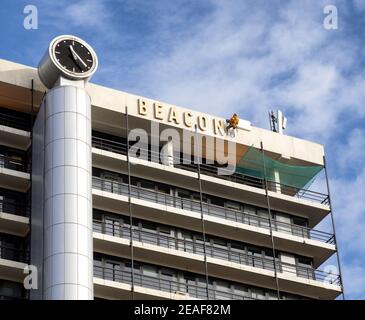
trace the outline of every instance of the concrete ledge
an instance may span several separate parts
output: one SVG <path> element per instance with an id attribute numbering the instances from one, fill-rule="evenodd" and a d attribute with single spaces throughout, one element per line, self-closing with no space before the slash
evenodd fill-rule
<path id="1" fill-rule="evenodd" d="M 24 192 L 28 190 L 30 186 L 30 175 L 31 174 L 1 167 L 0 168 L 0 187 L 3 187 L 22 192 Z"/>
<path id="2" fill-rule="evenodd" d="M 4 212 L 0 212 L 0 231 L 2 232 L 11 234 L 24 237 L 25 236 L 26 236 L 29 231 L 29 218 L 13 214 L 6 213 Z"/>
<path id="3" fill-rule="evenodd" d="M 3 279 L 18 282 L 23 282 L 23 280 L 26 275 L 25 273 L 24 275 L 24 269 L 27 265 L 27 264 L 10 260 L 0 258 L 0 278 Z"/>
<path id="4" fill-rule="evenodd" d="M 94 294 L 96 297 L 117 300 L 131 300 L 132 295 L 131 292 L 131 285 L 124 283 L 117 282 L 94 277 Z M 199 300 L 188 295 L 175 293 L 171 293 L 154 289 L 138 286 L 134 286 L 134 299 L 139 300 L 165 300 L 169 299 L 174 300 Z"/>
<path id="5" fill-rule="evenodd" d="M 19 149 L 23 150 L 27 150 L 31 143 L 30 138 L 30 132 L 10 127 L 2 125 L 0 125 L 0 144 Z"/>

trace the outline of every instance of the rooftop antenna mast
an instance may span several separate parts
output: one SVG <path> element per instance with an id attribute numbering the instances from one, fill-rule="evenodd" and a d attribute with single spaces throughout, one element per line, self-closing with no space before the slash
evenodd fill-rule
<path id="1" fill-rule="evenodd" d="M 269 116 L 270 128 L 271 130 L 280 134 L 283 134 L 283 132 L 286 128 L 287 124 L 287 118 L 283 115 L 282 111 L 278 110 L 276 112 L 272 111 L 269 112 Z"/>

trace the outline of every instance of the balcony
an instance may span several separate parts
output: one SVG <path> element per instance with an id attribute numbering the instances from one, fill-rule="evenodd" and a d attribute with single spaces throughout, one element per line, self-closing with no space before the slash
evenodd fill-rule
<path id="1" fill-rule="evenodd" d="M 24 272 L 24 268 L 25 268 L 29 261 L 29 252 L 25 250 L 12 247 L 6 245 L 1 243 L 1 237 L 0 239 L 0 275 L 2 279 L 19 282 L 22 282 L 25 276 Z"/>
<path id="2" fill-rule="evenodd" d="M 178 226 L 201 232 L 201 202 L 130 185 L 133 208 L 133 214 L 142 218 Z M 270 222 L 268 218 L 252 215 L 236 210 L 205 203 L 203 203 L 202 208 L 206 225 L 206 231 L 211 234 L 219 235 L 232 239 L 271 246 L 270 233 Z M 320 266 L 335 250 L 333 234 L 296 225 L 289 224 L 273 220 L 272 227 L 277 249 L 292 251 L 314 258 L 314 267 Z M 128 200 L 129 188 L 127 184 L 102 179 L 97 177 L 93 177 L 93 188 L 105 192 L 110 195 L 115 194 L 124 196 L 124 205 L 118 204 L 118 200 L 106 199 L 94 193 L 94 206 L 116 212 L 122 211 L 127 212 L 128 208 L 126 204 Z M 149 205 L 148 203 L 158 204 L 158 206 Z M 145 201 L 145 205 L 139 201 L 137 199 Z"/>
<path id="3" fill-rule="evenodd" d="M 27 191 L 30 186 L 30 168 L 28 164 L 24 160 L 19 157 L 15 157 L 3 155 L 0 154 L 0 187 L 3 187 L 23 192 Z"/>
<path id="4" fill-rule="evenodd" d="M 0 232 L 10 233 L 11 234 L 24 237 L 28 233 L 29 229 L 29 221 L 30 207 L 26 205 L 16 201 L 15 200 L 11 201 L 4 199 L 0 196 Z"/>
<path id="5" fill-rule="evenodd" d="M 0 194 L 0 212 L 5 212 L 3 213 L 11 214 L 24 217 L 29 217 L 30 215 L 30 206 L 25 203 L 20 201 L 16 199 L 2 199 L 2 197 Z"/>
<path id="6" fill-rule="evenodd" d="M 30 143 L 30 135 L 31 125 L 30 120 L 23 119 L 7 113 L 8 112 L 0 111 L 0 144 L 10 146 L 19 149 L 25 150 L 29 147 Z"/>
<path id="7" fill-rule="evenodd" d="M 212 194 L 220 195 L 228 199 L 245 199 L 245 202 L 262 206 L 267 206 L 267 202 L 265 190 L 265 184 L 263 180 L 258 178 L 238 173 L 226 175 L 218 175 L 218 167 L 213 165 L 201 164 L 201 175 L 202 187 L 205 192 Z M 300 189 L 272 181 L 268 181 L 268 187 L 271 207 L 279 211 L 295 213 L 309 218 L 310 227 L 314 226 L 324 218 L 329 212 L 328 195 L 318 192 L 306 189 Z M 198 184 L 194 183 L 198 177 L 197 173 L 198 169 L 196 164 L 183 164 L 182 157 L 174 157 L 174 167 L 168 166 L 156 162 L 152 162 L 150 158 L 160 159 L 159 155 L 152 154 L 147 147 L 145 150 L 148 155 L 148 161 L 136 158 L 132 158 L 131 174 L 138 176 L 142 176 L 148 179 L 160 181 L 178 181 L 180 186 L 184 186 L 198 191 Z M 92 137 L 93 155 L 93 165 L 120 172 L 127 172 L 126 160 L 127 146 L 125 142 L 118 142 L 94 136 Z"/>
<path id="8" fill-rule="evenodd" d="M 185 283 L 168 279 L 154 277 L 135 273 L 134 276 L 134 293 L 135 299 L 177 299 L 181 300 L 188 299 L 207 299 L 207 291 L 205 286 Z M 94 264 L 94 286 L 95 296 L 100 297 L 119 299 L 131 299 L 131 282 L 132 276 L 131 272 L 118 270 L 111 268 L 96 266 Z M 209 299 L 216 300 L 253 300 L 253 298 L 244 295 L 217 290 L 214 288 L 209 288 Z M 115 282 L 124 284 L 124 286 L 115 286 Z M 97 279 L 103 279 L 107 282 L 101 282 Z"/>
<path id="9" fill-rule="evenodd" d="M 1 237 L 0 240 L 0 259 L 3 259 L 27 263 L 29 260 L 29 252 L 23 249 L 20 249 L 5 245 L 1 243 Z"/>
<path id="10" fill-rule="evenodd" d="M 292 290 L 296 293 L 304 292 L 311 296 L 332 294 L 328 288 L 320 290 L 321 284 L 329 284 L 334 289 L 341 286 L 340 276 L 309 267 L 304 267 L 290 264 L 268 257 L 255 256 L 238 250 L 219 247 L 206 243 L 205 250 L 204 244 L 190 239 L 180 239 L 137 229 L 133 230 L 134 254 L 135 259 L 156 264 L 164 260 L 164 265 L 197 273 L 204 273 L 203 263 L 204 259 L 204 250 L 206 251 L 209 274 L 215 277 L 224 278 L 235 281 L 260 285 L 264 287 L 271 287 L 275 266 L 277 271 L 281 289 L 287 291 Z M 110 235 L 115 238 L 107 237 L 100 237 L 95 233 L 94 238 L 94 249 L 99 252 L 105 252 L 113 255 L 129 257 L 130 253 L 129 243 L 130 235 L 130 228 L 117 226 L 113 224 L 94 220 L 94 232 Z M 115 237 L 127 239 L 129 241 L 119 242 Z"/>

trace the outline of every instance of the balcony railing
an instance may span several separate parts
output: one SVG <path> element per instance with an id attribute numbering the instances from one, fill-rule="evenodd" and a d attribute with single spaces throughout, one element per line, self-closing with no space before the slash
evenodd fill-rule
<path id="1" fill-rule="evenodd" d="M 327 194 L 325 194 L 307 189 L 303 189 L 268 180 L 267 183 L 269 190 L 274 191 L 279 190 L 283 194 L 323 204 L 329 204 L 329 199 Z M 235 172 L 233 174 L 227 171 L 227 175 L 218 174 L 218 167 L 213 165 L 203 164 L 200 165 L 201 173 L 203 174 L 246 185 L 256 187 L 261 189 L 265 189 L 265 183 L 263 179 Z M 125 142 L 118 142 L 94 136 L 92 138 L 92 146 L 101 149 L 125 155 L 127 154 L 127 146 Z M 187 164 L 183 163 L 182 157 L 173 156 L 172 159 L 174 163 L 174 167 L 190 171 L 197 172 L 197 164 L 191 163 Z M 147 155 L 150 162 L 152 158 L 161 163 L 160 155 L 153 152 L 146 146 L 144 150 Z M 225 168 L 219 168 L 222 172 Z"/>
<path id="2" fill-rule="evenodd" d="M 12 200 L 2 199 L 0 194 L 0 212 L 2 212 L 12 214 L 29 217 L 30 213 L 30 206 L 16 200 Z"/>
<path id="3" fill-rule="evenodd" d="M 26 131 L 30 131 L 31 125 L 29 120 L 22 119 L 18 117 L 11 115 L 5 113 L 0 111 L 0 125 L 2 125 Z"/>
<path id="4" fill-rule="evenodd" d="M 4 259 L 9 260 L 26 263 L 30 262 L 29 261 L 29 251 L 22 249 L 15 248 L 8 245 L 2 243 L 2 239 L 0 237 L 0 259 Z"/>
<path id="5" fill-rule="evenodd" d="M 30 172 L 30 167 L 25 160 L 21 159 L 20 159 L 17 157 L 13 157 L 0 154 L 0 168 L 5 168 L 18 171 L 25 172 Z"/>
<path id="6" fill-rule="evenodd" d="M 157 290 L 174 294 L 178 294 L 184 296 L 188 299 L 190 298 L 207 299 L 207 292 L 205 284 L 200 285 L 187 283 L 190 280 L 173 280 L 167 276 L 156 277 L 144 275 L 136 272 L 134 272 L 134 285 Z M 121 270 L 105 267 L 94 265 L 94 276 L 103 279 L 122 283 L 131 284 L 132 282 L 132 276 L 131 271 Z M 209 288 L 209 299 L 216 300 L 254 300 L 254 298 L 248 296 L 248 292 L 237 293 L 218 290 L 213 287 Z"/>
<path id="7" fill-rule="evenodd" d="M 131 196 L 140 199 L 172 207 L 179 208 L 195 212 L 201 212 L 201 203 L 198 201 L 171 195 L 147 189 L 141 187 L 131 186 Z M 244 212 L 207 203 L 202 204 L 203 213 L 209 215 L 249 225 L 266 229 L 270 229 L 270 219 L 250 214 Z M 305 227 L 272 220 L 272 230 L 319 241 L 334 244 L 334 235 L 323 231 L 310 229 Z M 100 178 L 98 177 L 93 177 L 93 188 L 109 192 L 128 196 L 129 193 L 128 184 L 118 182 Z"/>
<path id="8" fill-rule="evenodd" d="M 175 237 L 153 233 L 153 232 L 133 228 L 133 239 L 140 242 L 159 246 L 200 255 L 204 255 L 204 244 L 188 239 L 179 239 Z M 218 248 L 207 242 L 205 247 L 207 256 L 257 268 L 270 270 L 274 271 L 274 259 L 266 258 L 245 253 L 231 250 L 227 248 Z M 277 272 L 282 273 L 292 274 L 302 278 L 310 279 L 333 284 L 340 285 L 339 276 L 309 267 L 300 266 L 284 263 L 276 259 L 275 264 Z M 111 223 L 94 220 L 94 231 L 126 239 L 130 239 L 130 228 L 127 226 L 122 226 Z"/>

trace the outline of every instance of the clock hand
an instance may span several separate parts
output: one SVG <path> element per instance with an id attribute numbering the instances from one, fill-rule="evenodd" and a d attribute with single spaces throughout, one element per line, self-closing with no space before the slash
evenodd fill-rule
<path id="1" fill-rule="evenodd" d="M 79 56 L 75 51 L 72 45 L 69 46 L 69 47 L 73 57 L 75 61 L 77 61 L 81 62 L 81 63 L 84 67 L 85 69 L 87 66 L 87 65 Z"/>

